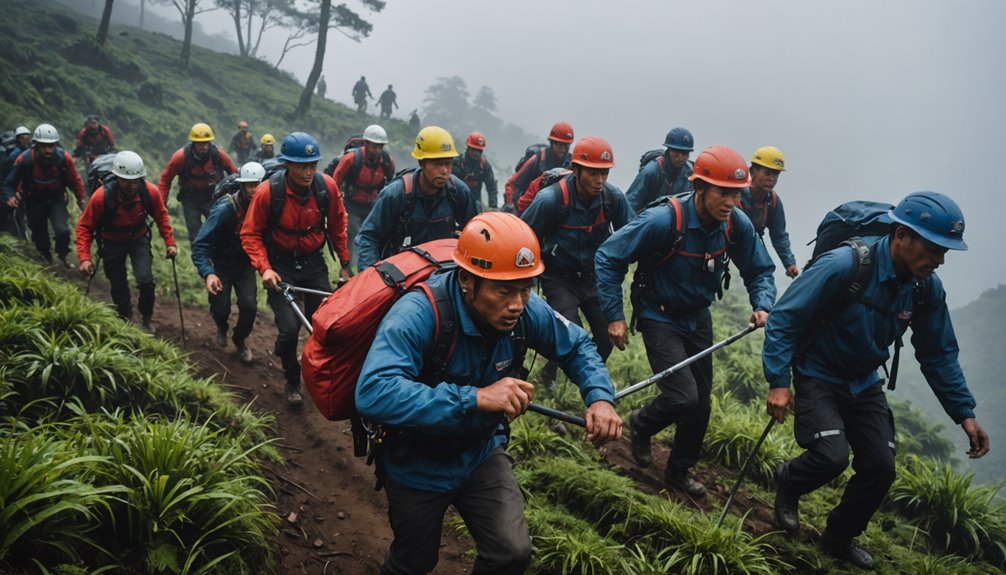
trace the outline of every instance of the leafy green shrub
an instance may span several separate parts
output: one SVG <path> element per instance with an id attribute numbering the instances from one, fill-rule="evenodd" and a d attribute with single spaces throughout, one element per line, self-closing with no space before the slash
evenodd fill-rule
<path id="1" fill-rule="evenodd" d="M 617 543 L 598 534 L 589 523 L 550 507 L 534 506 L 528 509 L 526 516 L 534 545 L 533 562 L 530 572 L 543 574 L 568 573 L 599 575 L 615 575 L 627 572 L 623 557 L 624 545 Z"/>
<path id="2" fill-rule="evenodd" d="M 757 407 L 739 403 L 728 394 L 721 398 L 714 396 L 711 421 L 704 442 L 705 447 L 709 452 L 712 459 L 729 468 L 740 470 L 770 420 L 759 403 Z M 779 464 L 791 458 L 798 449 L 789 429 L 784 428 L 772 430 L 755 454 L 747 475 L 765 486 L 770 485 L 774 478 L 775 471 Z"/>
<path id="3" fill-rule="evenodd" d="M 896 421 L 896 442 L 899 454 L 914 454 L 925 457 L 930 457 L 946 463 L 952 463 L 955 459 L 953 455 L 955 449 L 953 443 L 944 437 L 944 425 L 940 423 L 933 423 L 919 410 L 906 401 L 890 401 L 889 404 Z"/>

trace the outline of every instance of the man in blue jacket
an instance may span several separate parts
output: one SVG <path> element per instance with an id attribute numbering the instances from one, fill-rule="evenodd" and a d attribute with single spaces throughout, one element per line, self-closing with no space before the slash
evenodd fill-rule
<path id="1" fill-rule="evenodd" d="M 452 137 L 445 129 L 430 125 L 419 132 L 411 155 L 419 161 L 419 169 L 406 173 L 386 186 L 378 196 L 370 213 L 364 221 L 356 238 L 359 272 L 380 260 L 396 253 L 402 248 L 440 239 L 454 237 L 478 211 L 476 201 L 465 183 L 452 174 L 453 160 L 458 154 Z"/>
<path id="2" fill-rule="evenodd" d="M 541 288 L 550 306 L 576 325 L 581 325 L 580 310 L 586 318 L 602 360 L 606 360 L 613 349 L 607 334 L 607 321 L 602 311 L 596 288 L 594 266 L 594 256 L 597 249 L 613 232 L 625 226 L 632 215 L 625 197 L 619 189 L 607 182 L 609 171 L 614 165 L 612 147 L 600 137 L 589 136 L 574 144 L 572 159 L 572 173 L 538 193 L 521 218 L 532 228 L 543 248 L 543 258 L 547 268 L 541 279 Z M 554 384 L 558 365 L 549 361 L 540 374 L 541 382 L 550 387 Z"/>
<path id="3" fill-rule="evenodd" d="M 764 231 L 768 229 L 772 243 L 788 277 L 795 278 L 800 272 L 791 249 L 782 201 L 774 189 L 781 172 L 786 170 L 784 156 L 780 150 L 772 146 L 765 146 L 756 150 L 752 157 L 750 166 L 751 186 L 743 191 L 741 197 L 741 208 L 748 216 L 754 226 L 757 233 L 764 239 Z"/>
<path id="4" fill-rule="evenodd" d="M 453 352 L 441 370 L 431 369 L 428 356 L 435 343 L 437 312 L 428 294 L 413 290 L 395 303 L 382 322 L 363 367 L 356 391 L 356 407 L 362 416 L 381 423 L 387 432 L 380 457 L 394 538 L 381 572 L 387 575 L 430 573 L 437 563 L 444 513 L 452 504 L 464 520 L 478 547 L 473 573 L 523 574 L 530 558 L 531 544 L 523 510 L 523 497 L 512 471 L 513 460 L 506 451 L 508 422 L 523 414 L 534 397 L 534 387 L 523 379 L 521 342 L 558 361 L 576 385 L 586 405 L 587 438 L 597 444 L 621 437 L 621 421 L 614 408 L 614 391 L 607 371 L 586 331 L 564 320 L 532 292 L 532 279 L 544 271 L 536 236 L 518 217 L 498 211 L 477 215 L 463 230 L 453 257 L 460 269 L 432 276 L 426 287 L 454 309 Z"/>
<path id="5" fill-rule="evenodd" d="M 688 159 L 694 148 L 694 139 L 690 131 L 682 127 L 675 127 L 669 131 L 665 138 L 664 145 L 666 152 L 643 166 L 626 192 L 626 196 L 635 213 L 641 212 L 649 203 L 662 196 L 682 194 L 693 190 L 689 179 L 692 173 L 692 166 Z"/>
<path id="6" fill-rule="evenodd" d="M 598 293 L 609 324 L 608 333 L 614 346 L 624 350 L 628 329 L 623 313 L 622 280 L 631 262 L 639 261 L 632 289 L 633 317 L 637 317 L 650 365 L 655 374 L 712 345 L 711 303 L 719 291 L 730 259 L 740 269 L 753 311 L 749 322 L 762 327 L 775 300 L 774 267 L 748 218 L 737 207 L 740 191 L 750 183 L 746 161 L 734 150 L 718 145 L 703 151 L 696 160 L 692 180 L 695 192 L 644 211 L 600 246 L 595 257 Z M 673 423 L 677 425 L 673 447 L 664 472 L 667 483 L 696 497 L 705 494 L 705 487 L 688 474 L 698 460 L 711 410 L 712 360 L 709 356 L 659 381 L 660 395 L 646 406 L 630 415 L 632 454 L 642 468 L 651 465 L 651 437 Z"/>
<path id="7" fill-rule="evenodd" d="M 217 327 L 216 344 L 222 348 L 227 346 L 228 323 L 231 307 L 231 289 L 237 294 L 238 318 L 231 338 L 243 363 L 251 363 L 254 355 L 245 343 L 257 316 L 257 297 L 256 272 L 242 246 L 239 234 L 249 205 L 257 187 L 265 177 L 265 168 L 257 162 L 248 162 L 242 166 L 236 179 L 240 186 L 239 190 L 220 198 L 212 208 L 197 237 L 192 244 L 192 260 L 207 288 L 211 315 Z"/>
<path id="8" fill-rule="evenodd" d="M 770 387 L 767 402 L 768 413 L 782 423 L 787 410 L 795 407 L 794 436 L 806 452 L 780 466 L 774 518 L 784 530 L 799 530 L 798 499 L 843 474 L 852 450 L 855 475 L 849 480 L 839 505 L 830 512 L 821 542 L 824 551 L 864 568 L 872 568 L 874 558 L 856 542 L 884 498 L 895 477 L 895 431 L 878 370 L 889 358 L 888 348 L 911 326 L 914 350 L 924 375 L 948 415 L 965 430 L 970 443 L 969 458 L 980 458 L 989 451 L 989 437 L 975 419 L 975 400 L 968 388 L 958 360 L 959 350 L 939 277 L 935 273 L 948 250 L 965 250 L 963 214 L 955 202 L 945 195 L 933 192 L 916 192 L 906 197 L 889 214 L 894 223 L 890 235 L 869 246 L 871 262 L 868 278 L 855 301 L 847 302 L 844 297 L 857 263 L 868 265 L 847 245 L 824 253 L 796 279 L 774 308 L 767 325 L 763 354 L 764 373 Z M 795 403 L 790 389 L 792 369 Z"/>

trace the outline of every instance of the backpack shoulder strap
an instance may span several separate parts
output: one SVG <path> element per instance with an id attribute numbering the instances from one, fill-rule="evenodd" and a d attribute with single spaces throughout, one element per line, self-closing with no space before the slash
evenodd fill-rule
<path id="1" fill-rule="evenodd" d="M 268 220 L 268 227 L 272 228 L 276 226 L 280 220 L 286 201 L 285 194 L 286 184 L 285 171 L 281 170 L 272 175 L 269 180 L 270 204 L 270 210 Z"/>
<path id="2" fill-rule="evenodd" d="M 667 253 L 662 255 L 658 254 L 654 267 L 658 267 L 662 265 L 679 252 L 680 252 L 684 244 L 685 235 L 684 230 L 684 219 L 683 210 L 679 198 L 671 196 L 667 201 L 670 207 L 670 212 L 672 219 L 672 232 L 670 240 L 670 248 Z"/>
<path id="3" fill-rule="evenodd" d="M 421 370 L 419 380 L 424 383 L 435 385 L 447 370 L 447 366 L 454 349 L 456 330 L 455 307 L 450 295 L 449 287 L 443 283 L 432 287 L 425 281 L 417 286 L 426 296 L 433 308 L 435 316 L 435 324 L 433 342 L 430 349 L 424 357 L 424 364 Z"/>
<path id="4" fill-rule="evenodd" d="M 558 182 L 560 193 L 560 204 L 556 213 L 554 224 L 555 228 L 561 227 L 565 223 L 569 216 L 571 200 L 567 180 L 569 176 L 563 176 Z"/>
<path id="5" fill-rule="evenodd" d="M 390 153 L 386 149 L 382 149 L 382 155 L 381 157 L 383 170 L 385 175 L 384 185 L 387 185 L 394 177 L 394 172 L 391 160 Z"/>
<path id="6" fill-rule="evenodd" d="M 143 180 L 138 190 L 139 199 L 144 210 L 147 215 L 152 216 L 153 214 L 152 203 L 150 193 L 145 180 Z"/>

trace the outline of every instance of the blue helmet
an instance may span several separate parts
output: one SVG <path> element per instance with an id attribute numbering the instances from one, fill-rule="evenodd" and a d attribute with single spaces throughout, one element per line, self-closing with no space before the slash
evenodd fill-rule
<path id="1" fill-rule="evenodd" d="M 969 249 L 963 239 L 963 234 L 965 226 L 963 214 L 958 205 L 946 195 L 930 191 L 922 191 L 910 194 L 895 207 L 888 212 L 889 217 L 895 222 L 911 229 L 925 239 L 944 248 L 963 251 Z"/>
<path id="2" fill-rule="evenodd" d="M 664 147 L 680 151 L 686 151 L 691 152 L 694 148 L 694 139 L 691 133 L 687 129 L 680 127 L 675 127 L 669 131 L 665 139 Z"/>
<path id="3" fill-rule="evenodd" d="M 322 158 L 318 142 L 309 134 L 302 132 L 294 132 L 285 137 L 282 143 L 280 153 L 277 159 L 297 163 L 306 163 L 317 162 Z"/>

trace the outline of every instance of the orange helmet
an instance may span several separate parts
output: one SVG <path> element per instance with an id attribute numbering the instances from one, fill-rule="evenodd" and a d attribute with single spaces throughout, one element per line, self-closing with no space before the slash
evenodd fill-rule
<path id="1" fill-rule="evenodd" d="M 572 127 L 569 123 L 560 121 L 554 124 L 550 131 L 548 138 L 548 140 L 563 143 L 571 144 L 574 139 L 574 132 Z"/>
<path id="2" fill-rule="evenodd" d="M 587 136 L 576 142 L 573 148 L 572 155 L 572 164 L 592 168 L 610 168 L 614 167 L 613 154 L 610 144 L 602 138 L 594 136 Z"/>
<path id="3" fill-rule="evenodd" d="M 531 278 L 544 273 L 544 265 L 541 261 L 539 241 L 530 227 L 515 215 L 503 212 L 486 212 L 473 217 L 461 232 L 453 258 L 459 267 L 479 277 L 499 281 L 507 281 Z"/>
<path id="4" fill-rule="evenodd" d="M 466 145 L 471 148 L 478 150 L 484 150 L 486 146 L 486 140 L 483 134 L 479 132 L 473 132 L 468 135 L 466 142 Z"/>
<path id="5" fill-rule="evenodd" d="M 729 147 L 721 146 L 713 146 L 702 151 L 695 160 L 692 174 L 689 178 L 689 182 L 698 179 L 722 188 L 744 188 L 750 186 L 750 179 L 748 165 L 744 158 L 737 152 Z"/>

